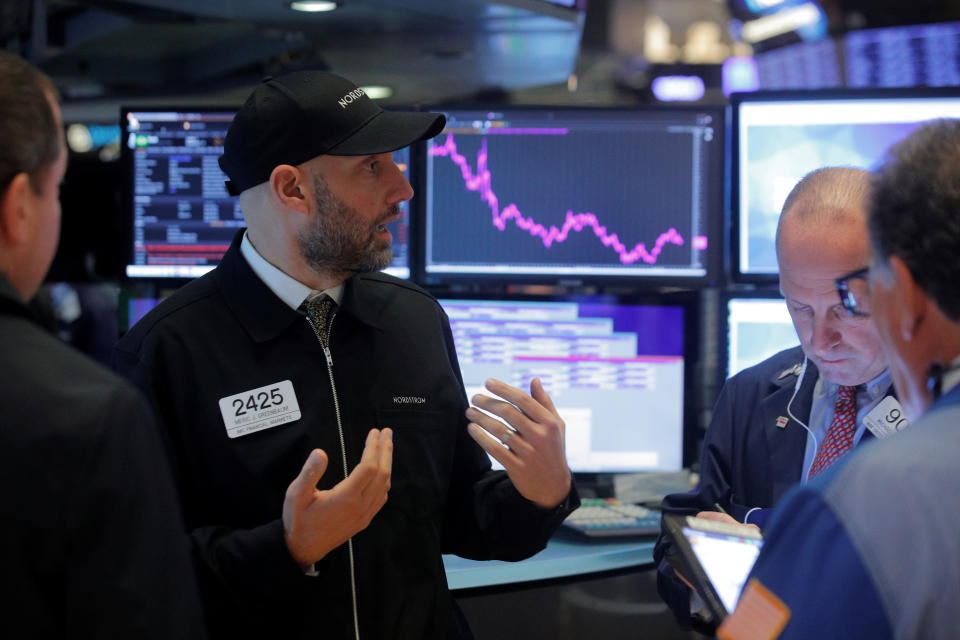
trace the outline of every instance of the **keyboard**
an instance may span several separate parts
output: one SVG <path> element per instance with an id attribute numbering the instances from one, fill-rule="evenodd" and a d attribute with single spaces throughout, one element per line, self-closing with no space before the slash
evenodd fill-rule
<path id="1" fill-rule="evenodd" d="M 581 506 L 569 515 L 563 523 L 562 529 L 579 537 L 594 539 L 622 537 L 654 536 L 659 534 L 661 515 L 659 511 L 632 504 L 624 504 L 614 499 L 581 498 Z"/>

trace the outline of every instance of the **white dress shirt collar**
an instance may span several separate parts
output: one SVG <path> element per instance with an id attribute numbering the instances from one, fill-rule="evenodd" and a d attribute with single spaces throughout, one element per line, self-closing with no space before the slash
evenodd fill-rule
<path id="1" fill-rule="evenodd" d="M 857 386 L 857 397 L 861 398 L 865 397 L 868 402 L 882 399 L 892 387 L 892 381 L 889 369 L 884 369 L 879 375 L 863 384 Z M 839 394 L 839 384 L 826 381 L 821 375 L 814 390 L 815 397 L 828 397 L 835 402 Z"/>
<path id="2" fill-rule="evenodd" d="M 248 234 L 244 233 L 240 249 L 242 254 L 254 272 L 274 294 L 293 309 L 297 309 L 307 300 L 323 293 L 327 294 L 339 305 L 342 300 L 344 284 L 321 291 L 314 290 L 290 276 L 267 261 L 256 249 L 250 241 Z"/>

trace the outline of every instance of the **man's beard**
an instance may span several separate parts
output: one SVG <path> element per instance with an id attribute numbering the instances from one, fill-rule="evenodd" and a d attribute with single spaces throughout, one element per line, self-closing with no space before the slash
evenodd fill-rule
<path id="1" fill-rule="evenodd" d="M 399 207 L 394 205 L 384 212 L 374 223 L 369 226 L 360 221 L 361 215 L 334 195 L 320 175 L 313 174 L 313 184 L 317 202 L 316 210 L 312 213 L 312 224 L 298 235 L 301 252 L 308 264 L 319 273 L 360 273 L 378 271 L 390 265 L 393 258 L 392 246 L 388 243 L 384 247 L 376 238 L 377 226 L 387 219 L 398 215 Z"/>

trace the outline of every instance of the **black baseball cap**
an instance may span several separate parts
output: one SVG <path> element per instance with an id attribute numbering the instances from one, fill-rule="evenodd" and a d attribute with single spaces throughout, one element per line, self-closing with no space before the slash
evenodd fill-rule
<path id="1" fill-rule="evenodd" d="M 405 147 L 418 140 L 431 138 L 441 132 L 445 124 L 444 115 L 420 112 L 393 112 L 384 110 L 349 80 L 329 72 L 301 71 L 275 78 L 266 78 L 252 93 L 233 119 L 224 141 L 224 152 L 218 163 L 228 177 L 227 188 L 232 196 L 266 181 L 275 167 L 282 164 L 298 165 L 320 155 L 356 156 L 389 152 Z"/>

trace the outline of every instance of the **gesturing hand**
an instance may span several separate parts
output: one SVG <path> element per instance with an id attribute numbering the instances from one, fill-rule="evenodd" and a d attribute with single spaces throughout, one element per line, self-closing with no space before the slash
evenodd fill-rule
<path id="1" fill-rule="evenodd" d="M 551 508 L 559 504 L 570 492 L 571 476 L 565 457 L 565 425 L 537 377 L 531 382 L 529 395 L 521 390 L 494 379 L 486 380 L 485 388 L 507 401 L 498 400 L 482 394 L 475 395 L 471 400 L 474 405 L 503 419 L 512 428 L 474 408 L 469 408 L 466 413 L 469 420 L 468 432 L 480 446 L 503 465 L 518 491 L 525 497 L 541 507 Z"/>
<path id="2" fill-rule="evenodd" d="M 321 449 L 314 449 L 308 457 L 300 473 L 291 483 L 286 491 L 282 512 L 285 541 L 293 559 L 303 567 L 308 567 L 366 527 L 386 502 L 390 485 L 393 447 L 391 429 L 373 430 L 369 432 L 360 462 L 348 477 L 329 490 L 319 491 L 315 485 L 327 470 L 328 457 Z"/>

